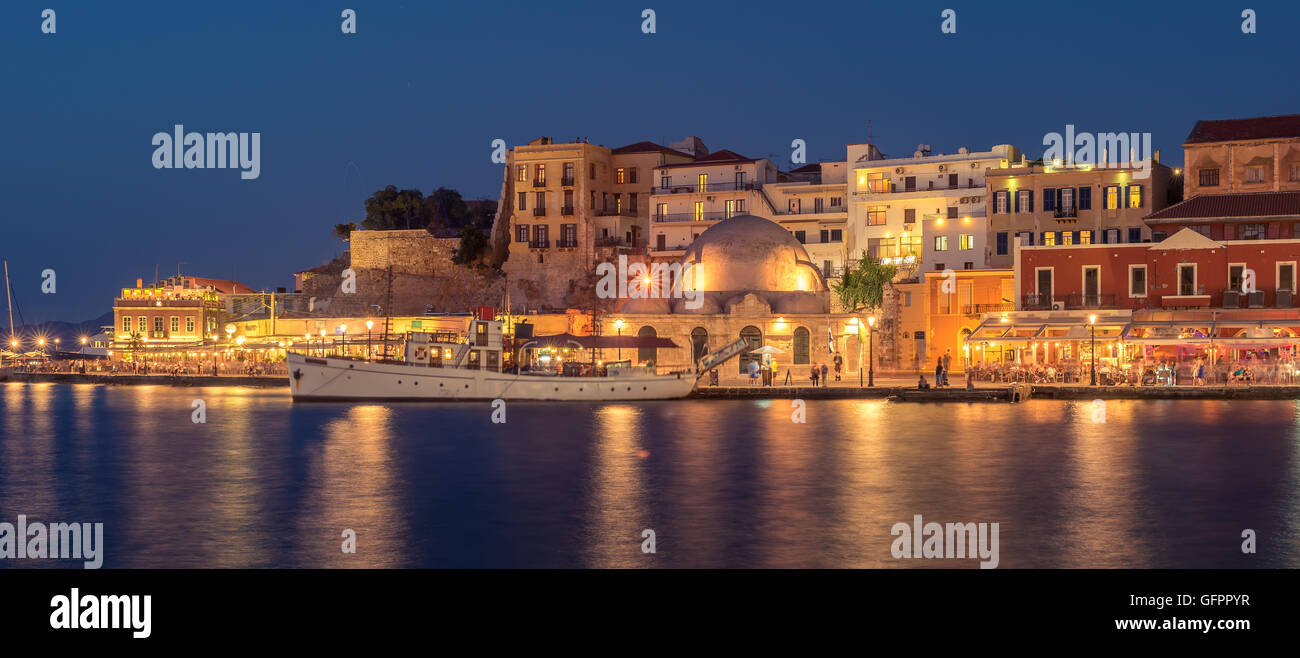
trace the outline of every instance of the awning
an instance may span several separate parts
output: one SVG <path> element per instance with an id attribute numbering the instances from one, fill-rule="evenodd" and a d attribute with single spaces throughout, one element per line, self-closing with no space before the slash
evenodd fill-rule
<path id="1" fill-rule="evenodd" d="M 537 336 L 522 344 L 521 349 L 548 348 L 613 349 L 664 348 L 674 348 L 678 347 L 671 339 L 659 337 L 637 336 L 582 336 L 565 333 L 548 336 Z"/>

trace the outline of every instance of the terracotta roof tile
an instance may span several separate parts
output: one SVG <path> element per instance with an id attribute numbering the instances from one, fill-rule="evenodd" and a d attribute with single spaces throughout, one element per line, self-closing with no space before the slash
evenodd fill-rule
<path id="1" fill-rule="evenodd" d="M 1300 114 L 1283 115 L 1223 120 L 1199 120 L 1184 143 L 1189 144 L 1296 137 L 1300 137 Z"/>
<path id="2" fill-rule="evenodd" d="M 1285 216 L 1293 215 L 1300 216 L 1300 190 L 1289 192 L 1268 192 L 1200 195 L 1161 210 L 1146 217 L 1147 220 L 1250 217 Z"/>

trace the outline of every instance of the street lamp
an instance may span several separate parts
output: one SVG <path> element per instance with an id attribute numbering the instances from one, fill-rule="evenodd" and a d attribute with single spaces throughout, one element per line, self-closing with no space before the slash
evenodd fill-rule
<path id="1" fill-rule="evenodd" d="M 365 324 L 367 328 L 367 342 L 366 351 L 367 359 L 371 358 L 371 330 L 373 326 L 373 320 L 368 319 Z"/>
<path id="2" fill-rule="evenodd" d="M 621 334 L 625 324 L 622 319 L 615 320 L 615 326 L 618 332 L 618 335 L 621 339 Z M 621 360 L 621 341 L 620 339 L 618 350 L 618 360 L 622 361 Z"/>
<path id="3" fill-rule="evenodd" d="M 319 333 L 321 341 L 320 343 L 321 347 L 321 357 L 325 356 L 325 349 L 324 344 L 326 332 L 325 329 L 320 329 Z"/>
<path id="4" fill-rule="evenodd" d="M 1096 314 L 1089 315 L 1089 321 L 1091 336 L 1090 342 L 1091 362 L 1090 371 L 1091 369 L 1091 386 L 1095 387 L 1097 383 L 1095 361 L 1096 363 L 1095 344 L 1095 330 Z"/>
<path id="5" fill-rule="evenodd" d="M 869 335 L 869 356 L 868 387 L 874 387 L 874 331 L 875 315 L 868 317 Z"/>

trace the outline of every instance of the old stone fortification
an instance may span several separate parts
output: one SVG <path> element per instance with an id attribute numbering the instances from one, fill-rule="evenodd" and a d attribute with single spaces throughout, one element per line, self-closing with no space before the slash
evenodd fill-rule
<path id="1" fill-rule="evenodd" d="M 388 267 L 392 265 L 392 308 L 387 311 L 392 314 L 419 314 L 429 310 L 436 312 L 463 312 L 481 305 L 500 306 L 504 295 L 505 278 L 498 272 L 486 266 L 462 266 L 452 262 L 452 256 L 459 243 L 458 238 L 437 238 L 423 229 L 383 231 L 354 231 L 350 237 L 350 266 L 356 275 L 356 293 L 349 294 L 341 292 L 342 272 L 319 273 L 303 283 L 303 294 L 316 298 L 316 310 L 328 310 L 331 314 L 361 316 L 383 312 L 373 306 L 383 307 L 388 293 Z"/>

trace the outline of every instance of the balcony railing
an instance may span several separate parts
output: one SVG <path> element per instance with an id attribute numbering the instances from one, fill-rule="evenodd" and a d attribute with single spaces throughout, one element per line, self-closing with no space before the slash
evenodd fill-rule
<path id="1" fill-rule="evenodd" d="M 1052 307 L 1052 300 L 1051 295 L 1047 294 L 1029 293 L 1024 295 L 1023 308 L 1026 310 L 1050 310 Z"/>
<path id="2" fill-rule="evenodd" d="M 1014 310 L 1014 304 L 1008 303 L 996 303 L 992 304 L 969 304 L 963 305 L 963 313 L 967 315 L 977 315 L 985 313 L 991 313 L 1009 311 Z"/>
<path id="3" fill-rule="evenodd" d="M 1053 300 L 1051 296 L 1047 294 L 1028 293 L 1024 297 L 1023 309 L 1028 310 L 1051 310 L 1054 303 L 1062 308 L 1070 310 L 1108 308 L 1115 307 L 1117 302 L 1117 294 L 1084 294 L 1072 293 Z"/>
<path id="4" fill-rule="evenodd" d="M 699 213 L 677 213 L 657 214 L 653 216 L 654 221 L 659 222 L 677 222 L 700 221 L 715 221 L 725 219 L 743 213 L 739 211 L 728 213 L 725 211 L 710 211 Z"/>
<path id="5" fill-rule="evenodd" d="M 533 215 L 537 217 L 543 217 L 547 215 L 546 209 L 543 205 L 542 207 L 535 207 L 533 211 Z"/>
<path id="6" fill-rule="evenodd" d="M 560 239 L 556 241 L 556 248 L 576 248 L 578 245 L 576 238 L 572 239 Z"/>
<path id="7" fill-rule="evenodd" d="M 561 179 L 561 186 L 568 187 L 574 186 L 575 182 L 574 176 L 563 176 Z"/>
<path id="8" fill-rule="evenodd" d="M 815 207 L 810 208 L 802 207 L 793 210 L 789 209 L 776 211 L 776 215 L 795 215 L 816 214 L 839 213 L 847 213 L 847 206 L 841 205 L 839 206 L 832 206 L 819 209 Z"/>
<path id="9" fill-rule="evenodd" d="M 598 211 L 598 216 L 624 216 L 635 217 L 637 214 L 637 209 L 633 207 L 624 207 L 622 208 L 606 208 Z"/>
<path id="10" fill-rule="evenodd" d="M 873 184 L 869 183 L 869 188 L 863 191 L 868 194 L 881 194 L 908 193 L 967 189 L 985 189 L 984 185 L 972 182 L 964 184 L 950 185 L 946 183 L 940 184 L 929 182 L 924 186 L 914 186 L 909 188 L 904 184 L 889 183 L 884 185 L 877 183 Z"/>
<path id="11" fill-rule="evenodd" d="M 534 239 L 529 241 L 529 249 L 545 249 L 550 247 L 550 239 L 544 239 L 540 240 Z"/>
<path id="12" fill-rule="evenodd" d="M 594 246 L 599 247 L 641 248 L 647 247 L 647 241 L 643 239 L 630 242 L 622 238 L 611 236 L 597 238 L 594 242 Z"/>
<path id="13" fill-rule="evenodd" d="M 546 183 L 544 178 L 534 178 L 532 187 L 537 188 L 542 188 L 546 187 Z"/>
<path id="14" fill-rule="evenodd" d="M 656 194 L 697 193 L 713 192 L 758 190 L 762 189 L 762 183 L 752 182 L 742 183 L 710 183 L 702 186 L 698 184 L 688 184 L 654 187 L 651 193 Z"/>
<path id="15" fill-rule="evenodd" d="M 562 206 L 561 211 L 561 215 L 565 216 L 569 216 L 574 215 L 574 206 Z"/>
<path id="16" fill-rule="evenodd" d="M 1058 208 L 1053 211 L 1053 216 L 1058 219 L 1065 218 L 1077 218 L 1078 209 L 1072 207 L 1064 209 Z"/>

